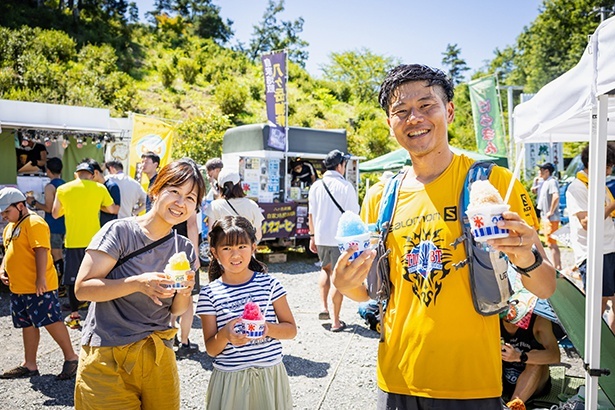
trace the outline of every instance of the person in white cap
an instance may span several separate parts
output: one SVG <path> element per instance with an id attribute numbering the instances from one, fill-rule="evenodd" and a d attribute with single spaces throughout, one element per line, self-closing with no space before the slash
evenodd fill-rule
<path id="1" fill-rule="evenodd" d="M 50 251 L 50 229 L 44 219 L 37 214 L 28 212 L 25 195 L 15 188 L 8 187 L 0 190 L 0 214 L 8 223 L 3 232 L 3 240 L 6 254 L 0 265 L 0 280 L 10 288 L 10 309 L 14 327 L 23 329 L 24 361 L 19 366 L 0 374 L 0 379 L 28 378 L 39 375 L 37 364 L 37 352 L 40 339 L 40 328 L 44 326 L 62 350 L 65 360 L 62 371 L 56 378 L 63 380 L 69 379 L 75 376 L 78 364 L 78 357 L 75 353 L 66 327 L 62 323 L 61 309 L 57 291 L 58 287 L 58 278 Z"/>
<path id="2" fill-rule="evenodd" d="M 260 241 L 262 237 L 262 225 L 264 217 L 260 208 L 254 201 L 246 197 L 241 182 L 240 174 L 235 171 L 223 168 L 218 175 L 218 184 L 221 196 L 212 202 L 210 207 L 205 211 L 208 218 L 208 225 L 210 229 L 215 221 L 225 216 L 242 216 L 249 220 L 256 230 L 257 241 Z"/>

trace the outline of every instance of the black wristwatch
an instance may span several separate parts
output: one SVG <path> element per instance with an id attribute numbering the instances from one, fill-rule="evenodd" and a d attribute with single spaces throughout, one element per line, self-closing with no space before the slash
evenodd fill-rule
<path id="1" fill-rule="evenodd" d="M 535 258 L 535 260 L 533 264 L 525 268 L 523 268 L 519 267 L 512 263 L 511 264 L 512 267 L 518 272 L 523 275 L 530 277 L 529 272 L 530 272 L 536 269 L 541 265 L 543 261 L 543 257 L 542 256 L 534 244 L 531 249 L 532 252 Z"/>
<path id="2" fill-rule="evenodd" d="M 526 363 L 528 359 L 527 353 L 523 351 L 522 351 L 520 356 L 520 360 L 518 360 L 522 363 Z"/>

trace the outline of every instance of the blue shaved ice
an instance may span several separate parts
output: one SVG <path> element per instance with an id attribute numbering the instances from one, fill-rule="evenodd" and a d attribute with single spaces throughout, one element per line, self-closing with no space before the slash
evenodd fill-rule
<path id="1" fill-rule="evenodd" d="M 340 238 L 365 234 L 369 232 L 368 227 L 361 219 L 359 215 L 351 211 L 345 211 L 340 218 L 338 224 L 336 237 Z"/>

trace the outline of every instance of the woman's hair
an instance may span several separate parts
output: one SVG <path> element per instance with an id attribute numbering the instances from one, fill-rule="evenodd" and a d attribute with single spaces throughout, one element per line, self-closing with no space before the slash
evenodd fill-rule
<path id="1" fill-rule="evenodd" d="M 234 185 L 232 181 L 227 181 L 221 189 L 221 194 L 224 199 L 238 198 L 242 198 L 246 196 L 242 186 L 241 181 Z"/>
<path id="2" fill-rule="evenodd" d="M 205 192 L 205 183 L 203 177 L 196 164 L 191 158 L 183 158 L 172 162 L 163 167 L 157 175 L 154 183 L 149 190 L 149 195 L 153 197 L 157 196 L 165 187 L 177 187 L 183 185 L 187 182 L 192 182 L 192 188 L 197 187 L 196 210 L 200 205 Z"/>
<path id="3" fill-rule="evenodd" d="M 223 246 L 235 246 L 241 243 L 247 243 L 252 244 L 256 243 L 256 231 L 252 224 L 245 217 L 239 216 L 227 216 L 215 221 L 208 235 L 209 239 L 210 249 L 216 249 Z M 219 263 L 212 253 L 210 256 L 210 263 L 208 269 L 208 274 L 210 282 L 222 276 L 223 268 Z M 248 268 L 253 271 L 267 272 L 267 266 L 263 263 L 259 261 L 252 255 Z"/>

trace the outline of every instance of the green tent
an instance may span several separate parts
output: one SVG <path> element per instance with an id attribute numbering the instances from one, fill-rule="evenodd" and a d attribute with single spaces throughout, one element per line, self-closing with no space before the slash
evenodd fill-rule
<path id="1" fill-rule="evenodd" d="M 410 165 L 411 161 L 408 152 L 403 148 L 401 148 L 371 160 L 360 163 L 359 168 L 360 172 L 381 172 L 387 170 L 396 170 L 401 168 L 406 165 Z M 456 154 L 463 154 L 476 160 L 490 160 L 499 165 L 506 167 L 507 165 L 507 159 L 505 158 L 494 157 L 454 147 L 450 147 L 452 152 Z"/>

